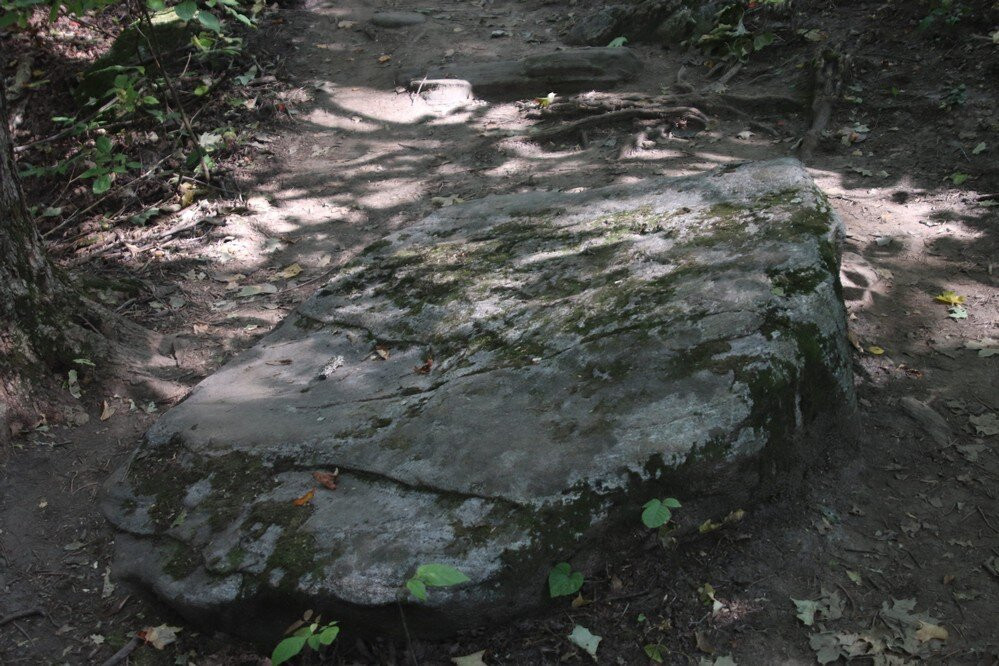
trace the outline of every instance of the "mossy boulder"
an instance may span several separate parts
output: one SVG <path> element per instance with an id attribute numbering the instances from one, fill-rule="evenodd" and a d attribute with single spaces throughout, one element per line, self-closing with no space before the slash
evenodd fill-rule
<path id="1" fill-rule="evenodd" d="M 402 600 L 412 632 L 430 636 L 515 617 L 545 604 L 547 571 L 560 560 L 587 568 L 617 556 L 647 532 L 639 520 L 643 503 L 669 495 L 684 502 L 676 517 L 681 531 L 749 504 L 788 483 L 824 445 L 816 432 L 854 411 L 853 383 L 838 278 L 840 222 L 798 161 L 782 160 L 724 168 L 694 177 L 655 180 L 570 194 L 542 192 L 488 198 L 443 210 L 369 247 L 262 341 L 206 380 L 151 428 L 133 456 L 108 482 L 102 508 L 119 531 L 114 573 L 146 585 L 192 621 L 267 641 L 309 608 L 349 626 L 383 632 L 398 628 L 396 601 Z M 420 564 L 450 564 L 471 578 L 466 585 L 432 591 L 425 602 L 406 595 L 402 586 Z M 323 473 L 340 472 L 335 490 L 322 485 Z"/>
<path id="2" fill-rule="evenodd" d="M 148 67 L 152 66 L 152 55 L 147 39 L 154 42 L 161 53 L 165 54 L 170 53 L 188 43 L 194 32 L 187 22 L 181 19 L 172 8 L 155 13 L 151 17 L 152 30 L 137 22 L 125 28 L 115 40 L 108 52 L 99 58 L 82 73 L 80 82 L 73 94 L 81 104 L 92 98 L 99 101 L 105 99 L 112 89 L 114 78 L 126 68 L 141 66 Z"/>

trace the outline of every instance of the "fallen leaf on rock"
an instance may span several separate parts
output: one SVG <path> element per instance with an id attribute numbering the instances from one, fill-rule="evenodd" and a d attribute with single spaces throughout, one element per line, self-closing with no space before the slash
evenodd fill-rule
<path id="1" fill-rule="evenodd" d="M 290 279 L 295 277 L 299 275 L 303 270 L 299 263 L 293 263 L 283 269 L 277 273 L 278 276 L 285 279 Z"/>
<path id="2" fill-rule="evenodd" d="M 956 320 L 967 319 L 968 315 L 967 310 L 961 306 L 952 306 L 948 308 L 948 317 Z"/>
<path id="3" fill-rule="evenodd" d="M 378 63 L 383 64 L 387 63 L 391 60 L 391 56 L 387 55 L 383 55 L 378 58 Z"/>
<path id="4" fill-rule="evenodd" d="M 923 643 L 933 640 L 939 640 L 944 641 L 948 640 L 949 635 L 947 629 L 941 626 L 921 621 L 920 627 L 915 633 L 916 640 Z"/>
<path id="5" fill-rule="evenodd" d="M 980 415 L 969 417 L 969 421 L 975 429 L 977 435 L 987 437 L 999 434 L 999 414 L 995 413 L 984 413 Z"/>
<path id="6" fill-rule="evenodd" d="M 598 647 L 602 637 L 593 634 L 586 628 L 580 625 L 576 625 L 568 637 L 569 641 L 585 651 L 595 660 Z"/>
<path id="7" fill-rule="evenodd" d="M 103 578 L 102 591 L 101 597 L 105 599 L 109 598 L 113 593 L 116 587 L 114 583 L 110 579 L 111 567 L 106 567 Z"/>
<path id="8" fill-rule="evenodd" d="M 292 364 L 292 359 L 278 359 L 280 360 L 266 362 L 265 364 L 271 366 L 284 366 Z"/>
<path id="9" fill-rule="evenodd" d="M 298 506 L 303 506 L 311 502 L 315 495 L 315 490 L 316 489 L 312 488 L 302 496 L 293 500 L 293 505 Z"/>
<path id="10" fill-rule="evenodd" d="M 846 575 L 852 582 L 858 586 L 862 584 L 862 580 L 861 575 L 857 572 L 849 570 L 846 570 Z"/>
<path id="11" fill-rule="evenodd" d="M 451 660 L 455 666 L 486 666 L 483 658 L 486 650 L 481 650 L 479 651 L 468 655 L 457 657 L 452 657 Z"/>
<path id="12" fill-rule="evenodd" d="M 965 303 L 965 297 L 957 294 L 957 293 L 951 290 L 946 290 L 934 297 L 935 301 L 950 305 L 959 305 Z"/>
<path id="13" fill-rule="evenodd" d="M 109 419 L 115 412 L 114 407 L 110 406 L 107 400 L 104 400 L 102 404 L 102 411 L 100 417 L 100 421 L 105 421 Z"/>
<path id="14" fill-rule="evenodd" d="M 175 627 L 164 624 L 156 627 L 148 627 L 137 632 L 137 636 L 144 641 L 159 650 L 163 650 L 166 646 L 175 642 L 177 638 L 177 633 L 181 631 L 182 627 Z"/>
<path id="15" fill-rule="evenodd" d="M 375 349 L 375 353 L 380 359 L 384 360 L 388 360 L 390 357 L 390 351 L 386 346 L 382 345 L 376 345 Z"/>
<path id="16" fill-rule="evenodd" d="M 334 472 L 320 471 L 314 471 L 312 474 L 313 478 L 320 484 L 330 490 L 337 490 L 337 483 L 339 475 L 339 469 L 337 468 Z"/>
<path id="17" fill-rule="evenodd" d="M 250 297 L 262 294 L 271 294 L 277 292 L 277 287 L 272 284 L 262 284 L 260 285 L 248 285 L 243 287 L 236 295 L 238 297 Z"/>
<path id="18" fill-rule="evenodd" d="M 433 366 L 433 358 L 428 358 L 422 365 L 413 367 L 416 374 L 429 374 Z"/>
<path id="19" fill-rule="evenodd" d="M 882 347 L 874 345 L 868 347 L 867 351 L 874 355 L 882 355 L 886 352 Z"/>

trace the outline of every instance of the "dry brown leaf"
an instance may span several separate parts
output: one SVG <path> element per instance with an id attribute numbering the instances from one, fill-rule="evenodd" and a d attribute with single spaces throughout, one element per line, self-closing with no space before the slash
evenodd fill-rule
<path id="1" fill-rule="evenodd" d="M 708 654 L 713 654 L 717 651 L 709 642 L 704 632 L 700 631 L 695 631 L 695 637 L 697 649 Z"/>
<path id="2" fill-rule="evenodd" d="M 278 359 L 280 360 L 266 362 L 266 365 L 275 366 L 284 366 L 292 364 L 292 359 Z"/>
<path id="3" fill-rule="evenodd" d="M 315 495 L 315 488 L 312 488 L 302 496 L 292 501 L 295 506 L 303 506 L 311 502 Z"/>
<path id="4" fill-rule="evenodd" d="M 384 360 L 388 360 L 390 356 L 389 350 L 386 346 L 382 345 L 376 345 L 375 352 L 380 359 Z"/>
<path id="5" fill-rule="evenodd" d="M 338 467 L 334 472 L 320 471 L 314 471 L 312 474 L 313 478 L 320 484 L 330 490 L 336 490 L 339 473 Z"/>
<path id="6" fill-rule="evenodd" d="M 106 421 L 115 413 L 115 409 L 109 405 L 108 401 L 104 400 L 102 404 L 102 411 L 100 417 L 100 421 Z"/>
<path id="7" fill-rule="evenodd" d="M 592 601 L 584 598 L 580 592 L 572 601 L 570 605 L 574 608 L 579 608 L 590 604 Z"/>
<path id="8" fill-rule="evenodd" d="M 429 374 L 433 366 L 433 358 L 428 358 L 422 365 L 413 367 L 416 374 Z"/>

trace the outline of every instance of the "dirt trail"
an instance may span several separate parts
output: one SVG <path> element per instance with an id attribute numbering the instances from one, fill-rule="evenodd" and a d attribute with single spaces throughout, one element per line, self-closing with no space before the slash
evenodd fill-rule
<path id="1" fill-rule="evenodd" d="M 558 609 L 520 625 L 412 648 L 421 663 L 448 663 L 451 656 L 487 650 L 486 663 L 585 663 L 588 658 L 564 639 L 577 622 L 602 637 L 599 663 L 645 663 L 644 645 L 655 645 L 668 664 L 732 654 L 738 663 L 814 663 L 816 644 L 854 634 L 871 635 L 890 625 L 893 600 L 915 599 L 915 608 L 948 629 L 947 640 L 912 644 L 915 651 L 947 663 L 988 663 L 999 654 L 994 608 L 999 591 L 999 443 L 988 425 L 999 411 L 997 356 L 982 356 L 967 344 L 999 337 L 999 294 L 993 274 L 999 252 L 996 209 L 981 207 L 982 196 L 999 191 L 994 163 L 996 90 L 974 85 L 988 80 L 986 45 L 912 56 L 900 36 L 878 44 L 858 40 L 854 83 L 865 104 L 838 109 L 830 128 L 867 125 L 870 137 L 860 144 L 820 149 L 809 167 L 848 227 L 843 288 L 857 344 L 856 368 L 862 408 L 857 446 L 832 446 L 823 467 L 808 474 L 803 494 L 748 508 L 745 519 L 665 554 L 656 544 L 603 571 L 588 571 L 587 606 Z M 475 103 L 443 110 L 395 87 L 398 69 L 548 53 L 557 48 L 565 7 L 541 2 L 367 2 L 347 0 L 284 10 L 260 35 L 260 49 L 287 56 L 280 74 L 298 88 L 288 117 L 257 133 L 262 155 L 240 178 L 247 206 L 202 248 L 200 263 L 163 268 L 192 303 L 182 313 L 151 320 L 162 332 L 179 334 L 172 352 L 189 385 L 266 331 L 360 248 L 452 201 L 525 190 L 589 188 L 656 175 L 683 175 L 733 161 L 790 155 L 809 118 L 791 111 L 737 120 L 713 117 L 708 131 L 635 147 L 635 128 L 616 125 L 561 144 L 537 145 L 517 135 L 533 123 L 516 103 Z M 123 395 L 117 416 L 91 423 L 35 433 L 22 443 L 9 463 L 0 512 L 0 614 L 37 607 L 44 613 L 0 626 L 0 660 L 4 663 L 93 663 L 105 659 L 138 628 L 178 619 L 136 592 L 104 583 L 112 538 L 95 507 L 98 485 L 156 415 L 129 411 Z M 759 54 L 729 84 L 732 94 L 789 96 L 807 103 L 807 66 L 813 46 L 803 42 Z M 656 94 L 669 90 L 681 65 L 696 90 L 710 89 L 701 58 L 684 51 L 637 46 L 647 69 L 625 90 Z M 187 631 L 162 655 L 143 647 L 145 658 L 188 655 L 194 663 L 234 663 L 251 650 Z M 297 285 L 237 303 L 209 274 L 240 275 L 248 285 L 296 262 L 303 270 Z M 861 3 L 815 20 L 831 35 L 873 29 L 886 9 L 879 3 Z M 798 620 L 792 599 L 819 599 L 824 588 L 843 601 L 842 618 L 817 617 L 833 638 Z M 926 70 L 966 75 L 970 97 L 959 113 L 939 112 L 942 79 L 921 75 Z M 340 656 L 365 663 L 402 663 L 405 657 L 391 644 L 342 641 Z M 376 10 L 426 11 L 427 22 L 402 29 L 373 28 L 367 21 Z M 966 318 L 953 318 L 933 297 L 948 289 L 965 297 Z M 904 648 L 858 639 L 859 648 L 905 655 Z M 975 176 L 962 188 L 942 179 L 956 170 Z M 978 141 L 987 141 L 993 157 L 970 153 Z M 715 609 L 703 599 L 705 582 L 714 587 Z"/>

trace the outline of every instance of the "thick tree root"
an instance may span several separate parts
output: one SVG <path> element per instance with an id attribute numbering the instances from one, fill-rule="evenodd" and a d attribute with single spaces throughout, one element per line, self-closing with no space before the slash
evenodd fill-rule
<path id="1" fill-rule="evenodd" d="M 706 113 L 722 117 L 731 117 L 747 121 L 755 127 L 773 134 L 775 130 L 753 119 L 755 115 L 783 115 L 802 111 L 805 104 L 793 98 L 774 96 L 747 97 L 729 94 L 685 94 L 669 96 L 657 96 L 634 93 L 622 94 L 592 92 L 562 99 L 542 108 L 530 110 L 527 116 L 543 120 L 574 119 L 563 125 L 533 130 L 526 135 L 533 141 L 548 141 L 563 138 L 595 128 L 629 120 L 639 119 L 669 121 L 678 126 L 693 122 L 705 128 L 710 122 Z"/>
<path id="2" fill-rule="evenodd" d="M 810 128 L 805 134 L 799 148 L 799 158 L 805 162 L 811 159 L 822 135 L 827 126 L 832 114 L 832 109 L 841 89 L 845 57 L 832 50 L 825 50 L 815 62 L 815 78 L 813 91 L 812 112 L 812 122 Z"/>

